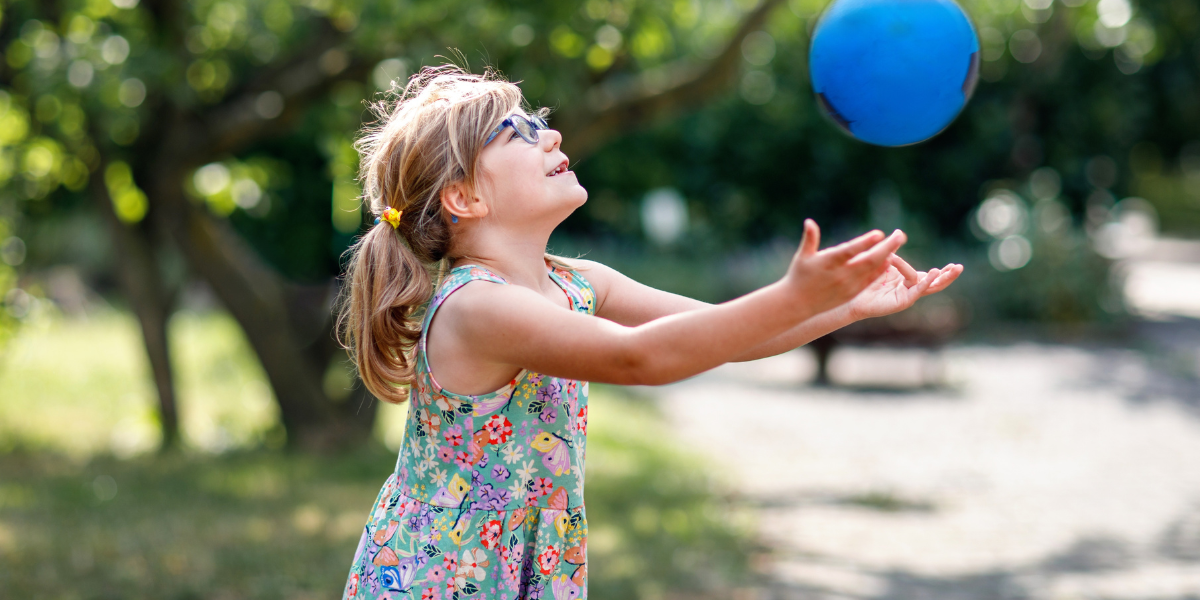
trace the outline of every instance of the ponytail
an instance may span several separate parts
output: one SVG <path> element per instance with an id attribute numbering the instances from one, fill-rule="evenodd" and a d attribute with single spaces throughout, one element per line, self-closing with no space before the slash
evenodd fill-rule
<path id="1" fill-rule="evenodd" d="M 360 154 L 359 176 L 363 185 L 365 206 L 374 215 L 389 217 L 368 230 L 348 252 L 350 256 L 337 322 L 340 341 L 349 352 L 367 389 L 384 402 L 399 403 L 408 399 L 414 376 L 415 349 L 420 339 L 422 312 L 433 293 L 433 273 L 450 253 L 450 229 L 440 201 L 442 189 L 459 181 L 469 189 L 475 188 L 477 160 L 488 132 L 523 101 L 518 88 L 490 73 L 472 76 L 453 66 L 424 69 L 412 77 L 395 102 L 381 101 L 370 106 L 379 121 L 366 127 L 355 145 Z"/>
<path id="2" fill-rule="evenodd" d="M 393 403 L 400 403 L 408 399 L 408 388 L 396 385 L 413 382 L 413 351 L 421 336 L 420 310 L 432 294 L 432 284 L 430 274 L 425 266 L 387 224 L 371 228 L 354 247 L 347 274 L 348 283 L 339 322 L 339 329 L 343 343 L 350 351 L 364 385 L 376 398 Z"/>

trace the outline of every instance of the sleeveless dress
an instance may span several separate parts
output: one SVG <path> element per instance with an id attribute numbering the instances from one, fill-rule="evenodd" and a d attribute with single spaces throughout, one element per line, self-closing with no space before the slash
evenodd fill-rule
<path id="1" fill-rule="evenodd" d="M 429 303 L 415 355 L 415 382 L 405 434 L 394 473 L 385 481 L 361 538 L 344 592 L 344 599 L 410 598 L 424 600 L 522 600 L 587 598 L 586 546 L 587 525 L 584 508 L 584 463 L 586 443 L 588 383 L 521 371 L 505 387 L 484 395 L 461 395 L 440 388 L 427 362 L 426 336 L 430 322 L 445 299 L 470 281 L 479 280 L 505 285 L 507 281 L 481 266 L 463 265 L 448 273 Z M 549 268 L 548 276 L 564 290 L 575 312 L 595 314 L 595 295 L 591 285 L 578 272 Z"/>

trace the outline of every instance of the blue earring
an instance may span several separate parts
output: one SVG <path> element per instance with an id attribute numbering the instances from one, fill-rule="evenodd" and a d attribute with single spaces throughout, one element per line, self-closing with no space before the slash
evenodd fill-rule
<path id="1" fill-rule="evenodd" d="M 458 218 L 456 215 L 452 215 L 451 219 L 452 223 L 456 223 L 458 222 Z"/>

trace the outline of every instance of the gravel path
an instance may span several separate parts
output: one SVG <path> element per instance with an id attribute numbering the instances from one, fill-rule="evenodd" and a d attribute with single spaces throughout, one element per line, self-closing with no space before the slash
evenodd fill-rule
<path id="1" fill-rule="evenodd" d="M 801 351 L 762 361 L 727 366 L 685 382 L 652 390 L 684 443 L 708 454 L 757 512 L 761 540 L 770 550 L 761 562 L 764 584 L 746 595 L 757 598 L 970 599 L 1200 599 L 1200 353 L 1175 353 L 1150 365 L 1146 355 L 1131 351 L 1028 344 L 951 348 L 942 353 L 947 385 L 934 389 L 916 387 L 921 370 L 936 371 L 937 361 L 916 351 L 842 350 L 831 367 L 835 381 L 857 383 L 854 388 L 813 388 L 804 383 L 814 370 L 810 355 Z"/>

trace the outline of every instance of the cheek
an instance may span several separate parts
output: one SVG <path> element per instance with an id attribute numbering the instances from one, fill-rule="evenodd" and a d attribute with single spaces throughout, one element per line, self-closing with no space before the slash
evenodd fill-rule
<path id="1" fill-rule="evenodd" d="M 510 195 L 525 196 L 536 191 L 544 181 L 541 162 L 535 157 L 515 155 L 507 157 L 507 160 L 499 161 L 493 172 L 493 179 L 496 183 L 495 189 L 502 195 L 508 196 Z"/>

